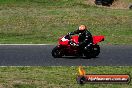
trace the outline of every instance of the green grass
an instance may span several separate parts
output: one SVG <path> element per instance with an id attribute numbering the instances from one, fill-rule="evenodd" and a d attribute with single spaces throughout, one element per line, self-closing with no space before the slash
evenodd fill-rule
<path id="1" fill-rule="evenodd" d="M 78 68 L 77 66 L 67 67 L 63 66 L 65 67 L 0 67 L 0 87 L 3 88 L 81 88 L 105 88 L 131 88 L 132 86 L 132 82 L 131 82 L 128 84 L 89 84 L 81 85 L 77 84 L 76 79 L 76 78 L 78 74 Z M 90 66 L 85 66 L 84 69 L 85 69 L 87 74 L 130 74 L 131 77 L 132 75 L 132 67 L 126 66 L 125 67 L 121 66 L 110 67 L 108 66 L 100 66 L 96 67 Z"/>
<path id="2" fill-rule="evenodd" d="M 132 15 L 132 11 L 127 9 L 113 9 L 102 7 L 98 7 L 94 5 L 93 6 L 88 4 L 86 0 L 38 0 L 0 0 L 0 43 L 4 43 L 2 44 L 9 43 L 7 44 L 14 43 L 50 43 L 54 44 L 57 43 L 58 37 L 62 36 L 71 31 L 74 31 L 81 24 L 83 24 L 88 25 L 93 35 L 104 35 L 107 39 L 102 43 L 105 44 L 109 43 L 114 44 L 132 44 Z M 131 0 L 124 1 L 128 3 L 132 2 Z"/>

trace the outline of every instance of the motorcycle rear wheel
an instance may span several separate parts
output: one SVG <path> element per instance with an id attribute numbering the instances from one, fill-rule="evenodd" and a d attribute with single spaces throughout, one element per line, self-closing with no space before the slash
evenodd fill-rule
<path id="1" fill-rule="evenodd" d="M 93 56 L 94 58 L 98 56 L 100 52 L 100 48 L 99 45 L 94 45 L 92 54 L 92 58 Z"/>
<path id="2" fill-rule="evenodd" d="M 86 50 L 85 49 L 84 54 L 85 57 L 83 57 L 89 59 L 92 58 L 93 55 L 92 54 L 91 50 L 89 51 L 90 50 Z"/>
<path id="3" fill-rule="evenodd" d="M 90 50 L 85 50 L 84 53 L 85 58 L 94 58 L 99 55 L 100 51 L 100 49 L 99 45 L 93 45 L 92 49 Z"/>

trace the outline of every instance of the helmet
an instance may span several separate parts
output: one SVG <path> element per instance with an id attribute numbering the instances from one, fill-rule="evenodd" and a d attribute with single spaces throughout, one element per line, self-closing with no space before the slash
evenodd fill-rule
<path id="1" fill-rule="evenodd" d="M 85 25 L 80 25 L 79 28 L 80 31 L 86 30 L 87 29 Z"/>

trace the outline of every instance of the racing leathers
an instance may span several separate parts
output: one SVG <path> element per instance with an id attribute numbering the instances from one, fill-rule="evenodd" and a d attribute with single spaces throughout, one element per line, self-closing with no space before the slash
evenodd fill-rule
<path id="1" fill-rule="evenodd" d="M 85 48 L 90 49 L 92 44 L 93 44 L 93 39 L 91 33 L 87 30 L 82 30 L 84 31 L 80 30 L 77 30 L 68 34 L 73 35 L 78 34 L 79 36 L 79 40 L 78 38 L 79 45 L 78 43 L 79 48 L 84 50 Z"/>

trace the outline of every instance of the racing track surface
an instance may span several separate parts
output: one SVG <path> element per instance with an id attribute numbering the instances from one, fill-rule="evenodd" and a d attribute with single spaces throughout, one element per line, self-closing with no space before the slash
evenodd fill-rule
<path id="1" fill-rule="evenodd" d="M 132 45 L 127 46 L 123 45 L 117 46 L 118 45 L 112 46 L 101 46 L 101 51 L 100 55 L 96 58 L 87 59 L 71 57 L 59 58 L 53 58 L 51 55 L 51 50 L 56 46 L 52 45 L 32 45 L 28 46 L 24 45 L 21 46 L 17 45 L 0 45 L 0 66 L 76 66 L 80 65 L 95 66 L 132 66 Z"/>

